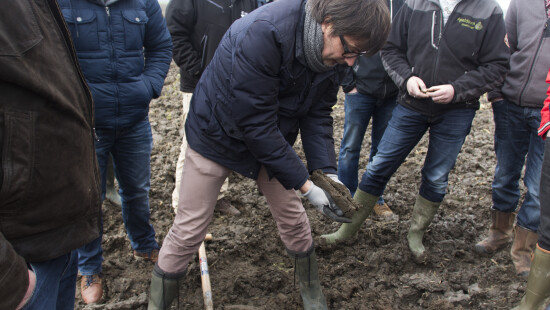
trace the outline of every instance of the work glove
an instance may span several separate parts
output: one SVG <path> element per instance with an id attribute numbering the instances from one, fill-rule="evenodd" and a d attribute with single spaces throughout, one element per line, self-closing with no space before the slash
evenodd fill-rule
<path id="1" fill-rule="evenodd" d="M 349 189 L 343 184 L 337 178 L 336 174 L 326 174 L 321 170 L 319 169 L 314 171 L 311 175 L 311 180 L 319 187 L 328 193 L 332 199 L 336 204 L 341 211 L 343 211 L 343 216 L 347 218 L 351 218 L 356 211 L 360 209 L 360 207 L 354 200 L 351 196 Z"/>
<path id="2" fill-rule="evenodd" d="M 326 216 L 335 221 L 345 223 L 351 223 L 351 219 L 342 216 L 345 215 L 340 208 L 336 204 L 328 192 L 317 186 L 311 181 L 311 185 L 308 191 L 302 195 L 306 197 L 316 208 L 318 210 Z"/>
<path id="3" fill-rule="evenodd" d="M 338 184 L 343 184 L 338 178 L 338 176 L 336 174 L 328 173 L 325 175 L 327 176 L 332 180 L 335 182 L 340 183 Z"/>

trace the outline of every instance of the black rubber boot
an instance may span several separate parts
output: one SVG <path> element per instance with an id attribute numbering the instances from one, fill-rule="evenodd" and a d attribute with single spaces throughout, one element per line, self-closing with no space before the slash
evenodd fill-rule
<path id="1" fill-rule="evenodd" d="M 185 272 L 175 274 L 171 273 L 166 273 L 159 268 L 157 264 L 155 264 L 152 274 L 150 289 L 150 293 L 148 306 L 147 310 L 164 310 L 169 309 L 174 299 L 179 299 L 179 290 L 180 284 L 184 277 Z"/>
<path id="2" fill-rule="evenodd" d="M 292 261 L 294 266 L 295 276 L 297 275 L 300 287 L 300 290 L 305 310 L 326 310 L 327 308 L 326 300 L 319 281 L 318 268 L 316 256 L 314 248 L 312 243 L 311 249 L 304 253 L 297 253 L 287 250 L 288 254 Z"/>

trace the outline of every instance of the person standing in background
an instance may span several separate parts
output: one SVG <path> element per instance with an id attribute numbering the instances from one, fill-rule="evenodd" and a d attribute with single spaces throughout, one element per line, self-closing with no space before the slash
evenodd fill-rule
<path id="1" fill-rule="evenodd" d="M 79 62 L 92 93 L 95 105 L 95 126 L 97 138 L 95 147 L 102 180 L 102 200 L 105 199 L 107 160 L 112 155 L 116 175 L 121 189 L 122 207 L 122 218 L 136 259 L 141 259 L 156 262 L 158 258 L 159 245 L 155 239 L 155 232 L 150 222 L 149 192 L 150 186 L 150 161 L 153 140 L 148 115 L 151 99 L 159 97 L 170 65 L 172 53 L 172 43 L 158 0 L 58 0 L 64 17 L 68 25 L 77 53 Z M 103 294 L 101 278 L 103 255 L 101 234 L 97 239 L 79 249 L 79 269 L 81 276 L 81 293 L 83 301 L 88 304 L 98 302 Z"/>
<path id="2" fill-rule="evenodd" d="M 27 0 L 23 1 L 3 1 L 0 15 L 0 224 L 0 309 L 42 310 L 46 309 L 67 310 L 74 309 L 77 272 L 77 249 L 98 237 L 101 217 L 100 182 L 94 146 L 92 97 L 80 68 L 72 45 L 71 38 L 55 0 Z"/>
<path id="3" fill-rule="evenodd" d="M 349 190 L 353 197 L 358 184 L 359 158 L 363 140 L 370 120 L 372 119 L 371 146 L 369 157 L 369 163 L 378 150 L 378 146 L 396 104 L 398 88 L 384 69 L 381 59 L 380 52 L 372 56 L 359 56 L 353 66 L 354 82 L 350 85 L 344 85 L 345 97 L 345 117 L 343 138 L 341 142 L 338 163 L 338 178 Z M 381 194 L 377 204 L 373 207 L 376 215 L 392 218 L 394 214 L 385 202 Z M 392 19 L 403 4 L 404 0 L 388 0 L 387 2 Z"/>
<path id="4" fill-rule="evenodd" d="M 519 305 L 512 310 L 539 310 L 550 295 L 550 144 L 545 142 L 545 148 L 542 166 L 540 185 L 540 221 L 538 233 L 538 241 L 533 252 L 534 254 L 531 264 L 527 282 L 526 292 Z M 541 112 L 541 120 L 538 132 L 542 139 L 546 140 L 548 131 L 550 128 L 550 85 L 546 93 L 547 97 L 543 104 Z M 550 84 L 550 70 L 546 78 L 546 83 Z M 549 14 L 550 12 L 550 1 L 547 1 L 547 8 Z"/>
<path id="5" fill-rule="evenodd" d="M 224 34 L 233 22 L 252 11 L 265 2 L 261 0 L 224 0 L 220 1 L 188 0 L 171 0 L 168 4 L 166 10 L 166 17 L 167 25 L 173 40 L 173 58 L 180 69 L 180 89 L 183 95 L 183 117 L 182 124 L 185 124 L 193 92 L 204 70 L 211 60 Z M 177 161 L 175 177 L 175 186 L 172 196 L 172 207 L 177 213 L 182 172 L 187 144 L 187 138 L 183 130 L 183 137 L 179 156 Z M 231 215 L 237 215 L 241 212 L 230 204 L 230 200 L 225 195 L 229 185 L 226 178 L 219 195 L 216 210 Z"/>
<path id="6" fill-rule="evenodd" d="M 540 214 L 540 175 L 544 151 L 544 141 L 538 137 L 537 133 L 540 122 L 540 111 L 545 98 L 545 79 L 550 63 L 550 30 L 547 23 L 549 17 L 548 10 L 543 9 L 548 5 L 548 0 L 512 0 L 508 9 L 506 17 L 507 42 L 511 52 L 509 72 L 502 87 L 489 93 L 488 99 L 492 102 L 495 126 L 494 145 L 497 161 L 492 187 L 491 223 L 487 237 L 474 246 L 479 254 L 490 255 L 512 243 L 511 255 L 517 274 L 523 277 L 528 277 L 531 261 L 531 255 L 536 243 Z M 521 206 L 515 215 L 521 196 L 519 183 L 524 165 L 525 169 L 523 181 L 527 190 Z"/>
<path id="7" fill-rule="evenodd" d="M 393 112 L 373 160 L 369 162 L 354 197 L 363 207 L 353 215 L 352 223 L 343 223 L 339 230 L 331 234 L 321 236 L 322 241 L 331 244 L 338 243 L 354 235 L 371 212 L 390 179 L 424 135 L 429 132 L 428 147 L 421 173 L 421 182 L 412 211 L 410 227 L 407 235 L 408 245 L 415 263 L 424 263 L 429 255 L 422 243 L 424 234 L 438 210 L 446 194 L 449 174 L 454 166 L 463 144 L 471 128 L 481 95 L 502 85 L 509 68 L 509 51 L 503 40 L 506 34 L 502 10 L 495 0 L 407 0 L 394 18 L 389 38 L 381 53 L 384 67 L 399 88 L 398 105 Z"/>

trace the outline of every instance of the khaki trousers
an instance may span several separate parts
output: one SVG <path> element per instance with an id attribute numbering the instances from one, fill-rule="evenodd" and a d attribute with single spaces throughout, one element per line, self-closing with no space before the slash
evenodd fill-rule
<path id="1" fill-rule="evenodd" d="M 158 265 L 164 272 L 177 273 L 184 271 L 197 251 L 207 232 L 208 225 L 212 219 L 218 193 L 224 181 L 232 171 L 204 157 L 190 148 L 187 148 L 185 163 L 182 173 L 182 179 L 179 194 L 178 210 L 173 225 L 164 240 L 159 256 Z M 260 191 L 263 193 L 279 231 L 280 238 L 287 249 L 297 253 L 306 252 L 312 245 L 311 231 L 308 218 L 299 196 L 294 190 L 286 190 L 275 178 L 269 179 L 266 169 L 262 167 L 256 182 Z"/>
<path id="2" fill-rule="evenodd" d="M 185 152 L 188 146 L 185 134 L 185 130 L 183 130 L 183 137 L 176 167 L 175 180 L 175 186 L 174 190 L 172 194 L 172 207 L 177 214 L 177 209 L 179 198 L 179 189 L 181 182 L 181 176 L 183 168 L 185 156 Z M 182 102 L 183 106 L 182 120 L 182 124 L 185 125 L 186 120 L 187 116 L 190 106 L 190 102 L 192 97 L 192 93 L 183 92 L 183 98 Z M 218 200 L 224 197 L 229 185 L 228 183 L 228 179 L 226 179 L 221 188 L 220 192 L 218 196 Z"/>

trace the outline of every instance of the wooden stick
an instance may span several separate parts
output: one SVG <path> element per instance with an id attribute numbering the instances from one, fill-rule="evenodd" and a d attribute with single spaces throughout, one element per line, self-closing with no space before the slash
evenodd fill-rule
<path id="1" fill-rule="evenodd" d="M 212 295 L 210 279 L 206 254 L 204 240 L 199 248 L 199 254 L 198 252 L 199 257 L 201 276 L 202 287 L 203 293 L 203 297 L 206 310 L 214 310 Z M 212 235 L 207 233 L 205 240 L 212 240 Z"/>

